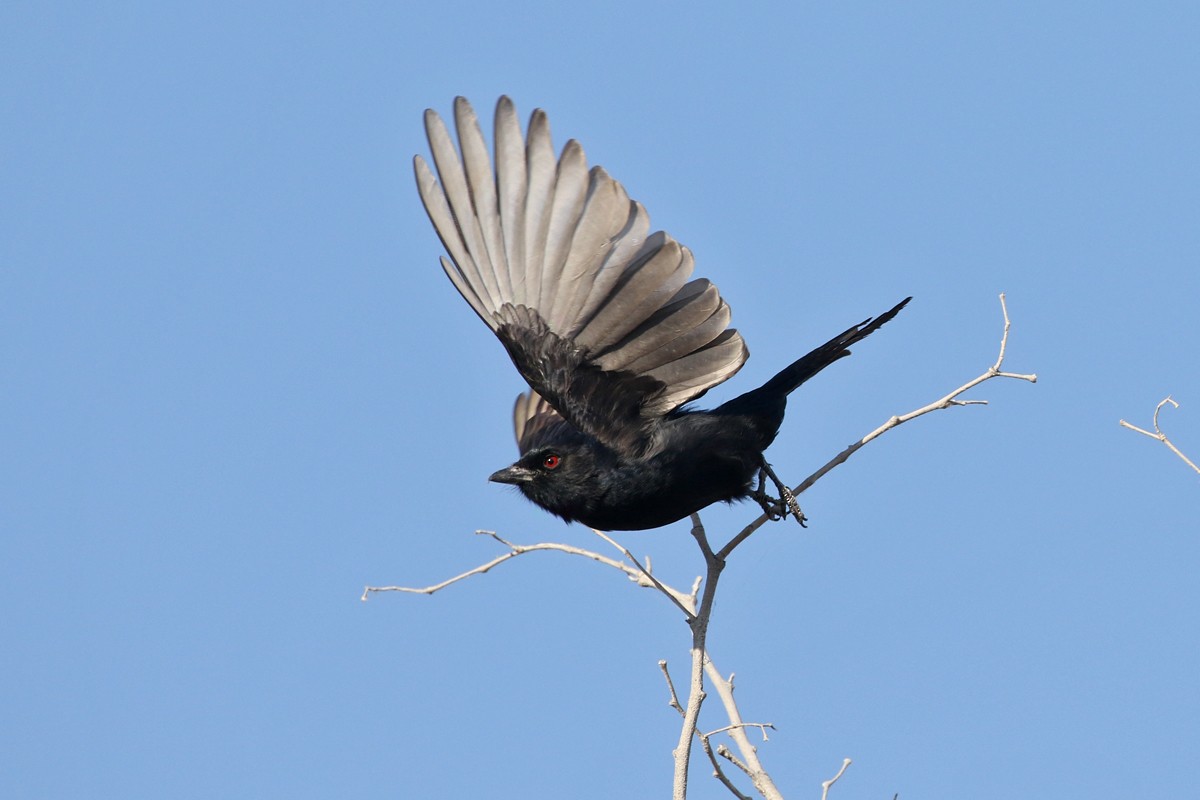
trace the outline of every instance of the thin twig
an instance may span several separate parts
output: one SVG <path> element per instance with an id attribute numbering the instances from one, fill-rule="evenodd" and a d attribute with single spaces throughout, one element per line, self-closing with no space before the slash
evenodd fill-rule
<path id="1" fill-rule="evenodd" d="M 722 744 L 717 747 L 717 753 L 749 776 L 751 774 L 749 768 L 741 761 L 737 757 L 726 745 Z"/>
<path id="2" fill-rule="evenodd" d="M 799 496 L 834 468 L 848 460 L 851 456 L 865 445 L 903 423 L 932 412 L 956 406 L 985 405 L 987 400 L 958 400 L 958 396 L 993 378 L 1008 378 L 1037 383 L 1037 374 L 1019 374 L 1002 371 L 1011 323 L 1007 310 L 1005 293 L 999 295 L 1004 323 L 998 358 L 993 365 L 980 375 L 932 403 L 902 415 L 892 417 L 876 429 L 844 449 L 792 490 L 793 496 Z M 718 553 L 718 557 L 727 558 L 734 549 L 771 518 L 764 513 L 750 523 L 723 547 Z"/>
<path id="3" fill-rule="evenodd" d="M 485 573 L 502 563 L 527 553 L 541 551 L 554 551 L 587 558 L 617 569 L 626 574 L 629 579 L 643 586 L 648 587 L 656 585 L 648 580 L 650 576 L 638 566 L 632 566 L 589 550 L 560 543 L 540 543 L 528 545 L 515 544 L 504 539 L 492 531 L 480 530 L 475 534 L 489 537 L 509 548 L 510 552 L 501 555 L 484 564 L 433 585 L 424 587 L 390 586 L 366 586 L 360 599 L 366 601 L 370 594 L 381 592 L 399 592 L 431 595 L 449 586 L 473 576 Z M 668 592 L 669 596 L 679 605 L 679 601 Z M 685 594 L 677 592 L 680 596 L 687 598 Z M 656 588 L 663 588 L 660 583 Z"/>
<path id="4" fill-rule="evenodd" d="M 713 775 L 736 797 L 740 800 L 751 800 L 748 796 L 742 793 L 730 779 L 717 759 L 709 739 L 714 735 L 734 729 L 734 724 L 708 733 L 702 733 L 697 730 L 693 732 L 701 742 L 702 747 L 713 768 Z M 666 681 L 670 694 L 669 705 L 677 711 L 681 716 L 685 716 L 685 709 L 681 706 L 665 660 L 660 660 L 658 663 Z M 743 726 L 761 727 L 765 741 L 767 739 L 765 727 L 774 728 L 774 724 L 744 723 Z"/>
<path id="5" fill-rule="evenodd" d="M 782 796 L 780 792 L 758 758 L 757 749 L 750 741 L 745 731 L 745 727 L 757 725 L 744 722 L 734 697 L 734 689 L 733 674 L 727 680 L 719 671 L 710 658 L 706 658 L 705 671 L 723 705 L 730 723 L 728 734 L 740 752 L 744 761 L 743 769 L 761 795 L 770 800 L 781 800 Z M 766 741 L 765 727 L 760 729 Z"/>
<path id="6" fill-rule="evenodd" d="M 828 780 L 822 782 L 822 800 L 827 800 L 829 789 L 840 779 L 852 762 L 850 758 L 845 758 L 841 767 L 835 776 Z"/>
<path id="7" fill-rule="evenodd" d="M 742 722 L 732 695 L 732 674 L 727 681 L 723 679 L 706 654 L 705 671 L 716 686 L 731 721 L 729 725 L 707 732 L 694 731 L 713 767 L 715 776 L 737 797 L 746 798 L 731 781 L 717 760 L 710 742 L 711 737 L 721 733 L 728 733 L 732 736 L 746 728 L 759 728 L 764 741 L 769 741 L 767 729 L 776 730 L 773 723 Z M 742 752 L 747 764 L 733 756 L 726 748 L 726 756 L 748 776 L 765 797 L 779 797 L 778 792 L 757 759 L 756 750 L 744 736 L 735 737 L 735 743 Z M 665 661 L 661 660 L 657 663 L 665 676 L 670 694 L 669 705 L 682 715 L 686 714 L 679 701 Z M 722 692 L 720 687 L 728 685 L 728 693 Z"/>
<path id="8" fill-rule="evenodd" d="M 767 733 L 767 729 L 776 730 L 775 725 L 771 723 L 744 722 L 735 724 L 728 725 L 703 734 L 698 734 L 703 738 L 707 738 L 717 734 L 733 730 L 739 728 L 757 728 L 761 731 L 764 742 L 769 741 Z"/>
<path id="9" fill-rule="evenodd" d="M 1157 404 L 1153 417 L 1154 433 L 1133 425 L 1122 419 L 1118 423 L 1124 427 L 1145 435 L 1161 442 L 1165 445 L 1196 472 L 1200 474 L 1200 468 L 1172 443 L 1161 429 L 1159 423 L 1159 415 L 1163 407 L 1168 403 L 1175 408 L 1179 408 L 1179 403 L 1169 396 Z"/>
<path id="10" fill-rule="evenodd" d="M 694 605 L 694 596 L 692 600 L 692 608 L 690 608 L 681 601 L 681 593 L 677 590 L 667 587 L 654 576 L 648 567 L 644 567 L 629 550 L 602 531 L 595 529 L 591 529 L 593 533 L 620 551 L 640 572 L 656 588 L 675 604 L 684 614 L 689 623 L 695 616 Z"/>
<path id="11" fill-rule="evenodd" d="M 659 660 L 658 664 L 666 680 L 670 695 L 669 704 L 671 707 L 678 711 L 681 716 L 685 713 L 683 708 L 679 701 L 672 679 L 668 670 L 668 665 L 666 660 Z"/>
<path id="12" fill-rule="evenodd" d="M 713 775 L 736 797 L 740 800 L 752 800 L 749 796 L 742 793 L 730 779 L 717 759 L 710 742 L 707 737 L 701 737 L 701 741 L 702 747 L 710 762 L 713 768 Z"/>

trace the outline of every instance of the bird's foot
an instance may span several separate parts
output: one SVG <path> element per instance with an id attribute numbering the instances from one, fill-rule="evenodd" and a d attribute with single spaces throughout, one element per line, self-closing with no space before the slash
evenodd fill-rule
<path id="1" fill-rule="evenodd" d="M 767 474 L 765 469 L 760 468 L 757 485 L 750 495 L 760 506 L 770 521 L 777 521 L 783 518 L 787 511 L 786 506 L 783 501 L 768 494 L 765 490 L 765 483 Z"/>
<path id="2" fill-rule="evenodd" d="M 793 494 L 774 472 L 770 466 L 764 461 L 759 473 L 757 487 L 750 496 L 759 503 L 770 520 L 775 521 L 786 518 L 790 514 L 802 527 L 806 527 L 807 519 Z M 779 494 L 778 498 L 770 496 L 765 490 L 765 483 L 767 476 L 771 479 Z"/>

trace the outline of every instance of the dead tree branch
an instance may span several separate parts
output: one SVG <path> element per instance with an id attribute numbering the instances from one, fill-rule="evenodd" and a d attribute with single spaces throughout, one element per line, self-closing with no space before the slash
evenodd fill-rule
<path id="1" fill-rule="evenodd" d="M 981 374 L 932 403 L 902 415 L 894 416 L 859 440 L 851 444 L 790 491 L 796 497 L 807 490 L 825 475 L 847 460 L 865 445 L 904 423 L 932 412 L 957 406 L 974 405 L 987 405 L 987 400 L 958 400 L 960 395 L 993 378 L 1008 378 L 1037 383 L 1037 374 L 1021 374 L 1002 371 L 1011 324 L 1007 309 L 1005 293 L 1001 293 L 999 297 L 1004 322 L 998 357 L 994 364 Z M 733 550 L 771 518 L 765 512 L 748 525 L 727 543 L 717 554 L 721 558 L 727 558 Z"/>
<path id="2" fill-rule="evenodd" d="M 1164 406 L 1168 404 L 1176 408 L 1180 405 L 1172 397 L 1168 396 L 1156 406 L 1153 416 L 1153 433 L 1133 425 L 1124 420 L 1119 420 L 1119 425 L 1162 442 L 1166 446 L 1196 472 L 1200 474 L 1200 468 L 1172 443 L 1167 436 L 1161 429 L 1159 423 L 1159 415 Z"/>
<path id="3" fill-rule="evenodd" d="M 731 724 L 725 729 L 737 747 L 745 762 L 743 769 L 759 793 L 765 798 L 773 799 L 783 797 L 758 758 L 757 749 L 750 741 L 746 733 L 746 727 L 759 727 L 763 735 L 763 740 L 767 742 L 766 727 L 775 728 L 772 724 L 761 725 L 744 722 L 734 698 L 734 677 L 731 673 L 728 679 L 724 678 L 709 657 L 705 663 L 705 671 L 721 699 Z"/>
<path id="4" fill-rule="evenodd" d="M 699 586 L 699 577 L 690 594 L 671 588 L 660 582 L 652 575 L 649 566 L 643 567 L 628 550 L 603 533 L 592 531 L 620 550 L 633 564 L 628 564 L 587 549 L 554 542 L 523 545 L 510 542 L 492 531 L 478 530 L 475 535 L 487 536 L 509 548 L 509 552 L 495 558 L 490 561 L 440 582 L 426 587 L 388 586 L 366 586 L 360 598 L 364 603 L 371 594 L 385 592 L 398 592 L 431 595 L 458 582 L 489 571 L 493 568 L 518 556 L 533 552 L 544 551 L 558 552 L 587 558 L 623 572 L 631 581 L 644 588 L 655 588 L 665 595 L 689 617 L 693 615 Z"/>
<path id="5" fill-rule="evenodd" d="M 845 758 L 841 767 L 834 777 L 826 781 L 822 782 L 822 800 L 827 800 L 829 789 L 840 779 L 852 762 L 851 758 Z"/>

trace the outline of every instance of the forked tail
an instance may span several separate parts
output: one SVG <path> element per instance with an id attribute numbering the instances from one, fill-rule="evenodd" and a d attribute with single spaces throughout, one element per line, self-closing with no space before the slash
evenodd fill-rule
<path id="1" fill-rule="evenodd" d="M 912 298 L 908 297 L 886 312 L 877 317 L 869 319 L 850 328 L 802 357 L 781 371 L 762 387 L 763 392 L 771 395 L 780 394 L 787 395 L 809 379 L 834 362 L 850 354 L 849 347 L 865 338 L 896 316 Z"/>

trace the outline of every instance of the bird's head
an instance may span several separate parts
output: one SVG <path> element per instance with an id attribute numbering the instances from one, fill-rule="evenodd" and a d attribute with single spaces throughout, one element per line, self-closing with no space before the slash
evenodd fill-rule
<path id="1" fill-rule="evenodd" d="M 598 475 L 610 457 L 603 448 L 587 442 L 571 442 L 533 448 L 511 465 L 494 473 L 489 477 L 489 481 L 516 486 L 529 500 L 569 522 L 587 514 L 592 502 L 599 495 Z"/>

